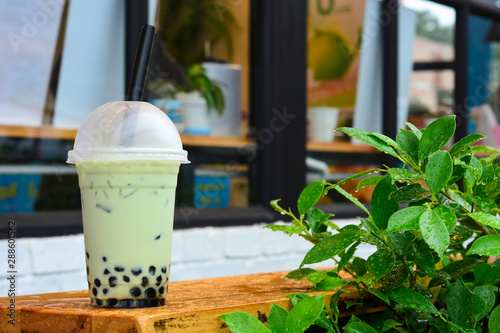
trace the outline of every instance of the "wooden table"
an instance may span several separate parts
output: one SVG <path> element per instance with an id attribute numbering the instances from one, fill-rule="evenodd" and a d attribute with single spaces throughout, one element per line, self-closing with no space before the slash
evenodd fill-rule
<path id="1" fill-rule="evenodd" d="M 248 275 L 220 278 L 175 282 L 169 284 L 169 292 L 166 305 L 162 307 L 139 309 L 108 309 L 91 307 L 87 291 L 76 291 L 23 296 L 15 296 L 15 327 L 8 322 L 10 298 L 0 298 L 0 332 L 38 332 L 66 332 L 139 332 L 230 332 L 226 325 L 218 317 L 223 314 L 235 311 L 242 311 L 252 314 L 265 323 L 272 303 L 291 309 L 290 301 L 283 296 L 297 292 L 307 292 L 312 295 L 324 293 L 330 295 L 334 292 L 310 292 L 309 288 L 311 284 L 306 280 L 298 281 L 284 279 L 286 272 Z M 348 288 L 352 293 L 342 295 L 344 299 L 357 299 L 355 288 Z"/>

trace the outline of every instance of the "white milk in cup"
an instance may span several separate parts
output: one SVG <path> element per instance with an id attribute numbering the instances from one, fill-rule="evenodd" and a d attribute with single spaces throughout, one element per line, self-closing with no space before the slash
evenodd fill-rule
<path id="1" fill-rule="evenodd" d="M 104 104 L 89 115 L 77 133 L 73 150 L 69 151 L 67 162 L 76 165 L 80 186 L 89 293 L 92 306 L 103 307 L 134 308 L 160 306 L 165 304 L 169 280 L 174 207 L 178 171 L 181 163 L 189 163 L 178 132 L 174 124 L 161 110 L 146 102 L 121 101 Z"/>

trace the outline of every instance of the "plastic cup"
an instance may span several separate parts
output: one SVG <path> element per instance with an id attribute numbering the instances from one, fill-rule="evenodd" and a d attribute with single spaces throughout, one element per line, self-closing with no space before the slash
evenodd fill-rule
<path id="1" fill-rule="evenodd" d="M 78 131 L 73 149 L 68 154 L 68 163 L 76 164 L 81 189 L 82 211 L 89 292 L 92 306 L 103 307 L 134 308 L 160 306 L 165 304 L 169 280 L 175 192 L 180 163 L 188 163 L 187 152 L 183 150 L 179 134 L 171 120 L 158 108 L 146 102 L 125 101 L 107 103 L 91 113 Z"/>

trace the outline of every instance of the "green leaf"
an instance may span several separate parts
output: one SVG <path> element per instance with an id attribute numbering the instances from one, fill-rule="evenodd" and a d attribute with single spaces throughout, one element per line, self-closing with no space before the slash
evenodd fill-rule
<path id="1" fill-rule="evenodd" d="M 373 221 L 368 218 L 359 218 L 360 221 L 364 228 L 371 233 L 380 237 L 381 237 L 380 229 L 379 231 L 373 222 Z"/>
<path id="2" fill-rule="evenodd" d="M 271 330 L 267 327 L 255 317 L 247 313 L 241 312 L 235 312 L 227 314 L 221 315 L 220 318 L 226 323 L 233 333 L 246 333 L 250 332 L 254 333 L 271 333 Z"/>
<path id="3" fill-rule="evenodd" d="M 485 182 L 483 179 L 481 182 L 482 186 L 480 187 L 483 195 L 487 197 L 488 198 L 493 198 L 493 199 L 497 198 L 500 194 L 500 178 L 499 178 L 489 182 Z"/>
<path id="4" fill-rule="evenodd" d="M 388 274 L 383 277 L 380 281 L 384 286 L 387 289 L 385 290 L 394 289 L 398 287 L 407 281 L 409 274 L 409 272 L 405 265 L 395 265 L 393 269 Z"/>
<path id="5" fill-rule="evenodd" d="M 314 246 L 305 256 L 300 266 L 301 267 L 307 264 L 317 263 L 331 258 L 338 254 L 344 250 L 348 247 L 354 242 L 358 240 L 360 236 L 358 232 L 343 232 L 326 238 L 319 243 Z"/>
<path id="6" fill-rule="evenodd" d="M 353 267 L 357 277 L 363 276 L 365 275 L 367 271 L 366 264 L 366 260 L 362 258 L 356 257 L 355 257 L 352 262 Z"/>
<path id="7" fill-rule="evenodd" d="M 454 201 L 464 208 L 467 212 L 471 212 L 471 206 L 459 193 L 452 191 L 450 191 L 449 195 Z"/>
<path id="8" fill-rule="evenodd" d="M 292 308 L 287 317 L 285 323 L 286 328 L 286 332 L 293 333 L 302 333 L 314 323 L 321 313 L 325 304 L 325 295 L 318 295 L 310 297 L 299 302 Z"/>
<path id="9" fill-rule="evenodd" d="M 298 303 L 299 302 L 310 297 L 308 294 L 302 293 L 298 292 L 300 293 L 295 293 L 284 296 L 288 298 L 289 298 L 293 306 L 297 305 Z"/>
<path id="10" fill-rule="evenodd" d="M 380 291 L 372 289 L 368 289 L 368 293 L 369 292 L 383 301 L 387 304 L 390 305 L 390 300 L 388 296 L 384 293 Z"/>
<path id="11" fill-rule="evenodd" d="M 444 223 L 446 225 L 448 232 L 450 232 L 456 227 L 457 223 L 457 218 L 454 211 L 451 209 L 445 206 L 439 206 L 432 209 L 434 213 L 436 213 Z"/>
<path id="12" fill-rule="evenodd" d="M 368 132 L 363 130 L 349 127 L 342 127 L 337 129 L 343 132 L 349 136 L 354 138 L 360 141 L 368 144 L 383 152 L 391 155 L 397 158 L 399 157 L 391 146 L 386 143 L 378 138 L 372 135 Z"/>
<path id="13" fill-rule="evenodd" d="M 359 244 L 360 243 L 356 242 L 346 251 L 345 255 L 342 256 L 338 264 L 337 269 L 338 272 L 343 269 L 346 264 L 350 261 L 354 254 L 357 249 L 357 247 Z"/>
<path id="14" fill-rule="evenodd" d="M 474 314 L 476 322 L 483 318 L 492 310 L 494 306 L 496 301 L 496 297 L 494 293 L 489 286 L 477 286 L 473 291 L 474 296 L 477 296 L 483 302 L 474 302 Z"/>
<path id="15" fill-rule="evenodd" d="M 412 206 L 396 211 L 389 219 L 388 224 L 386 232 L 389 233 L 396 231 L 400 231 L 408 230 L 417 229 L 419 225 L 419 219 L 423 212 L 424 212 L 425 208 L 421 206 Z"/>
<path id="16" fill-rule="evenodd" d="M 439 118 L 431 123 L 423 133 L 419 143 L 418 152 L 419 158 L 419 162 L 423 161 L 428 156 L 442 148 L 452 137 L 455 131 L 455 115 L 447 116 Z"/>
<path id="17" fill-rule="evenodd" d="M 310 274 L 314 272 L 315 272 L 315 270 L 311 268 L 302 268 L 295 270 L 287 274 L 285 278 L 297 280 L 300 280 L 306 277 Z"/>
<path id="18" fill-rule="evenodd" d="M 279 206 L 279 204 L 278 202 L 282 199 L 275 199 L 270 202 L 270 205 L 278 212 L 282 213 L 283 215 L 288 214 L 290 213 L 286 211 L 286 210 Z"/>
<path id="19" fill-rule="evenodd" d="M 464 258 L 466 259 L 459 260 L 452 262 L 441 269 L 440 271 L 449 274 L 450 278 L 454 279 L 459 277 L 465 274 L 471 270 L 477 265 L 482 262 L 480 260 L 472 258 Z"/>
<path id="20" fill-rule="evenodd" d="M 317 208 L 313 208 L 309 210 L 307 214 L 306 219 L 313 233 L 320 233 L 326 231 L 327 227 L 325 223 L 334 214 L 326 214 L 321 210 Z"/>
<path id="21" fill-rule="evenodd" d="M 405 125 L 408 126 L 418 139 L 419 140 L 421 139 L 422 135 L 422 133 L 416 126 L 409 122 L 404 122 Z"/>
<path id="22" fill-rule="evenodd" d="M 418 266 L 428 274 L 432 278 L 434 277 L 435 269 L 435 264 L 434 257 L 430 248 L 425 242 L 420 242 L 420 244 L 415 244 L 413 247 L 413 256 Z"/>
<path id="23" fill-rule="evenodd" d="M 317 283 L 314 287 L 314 290 L 321 291 L 326 291 L 334 289 L 337 289 L 343 286 L 348 284 L 349 282 L 338 277 L 334 277 L 328 276 L 322 280 Z"/>
<path id="24" fill-rule="evenodd" d="M 418 180 L 423 179 L 422 175 L 406 169 L 394 168 L 389 168 L 388 172 L 392 179 L 392 183 L 405 181 L 410 180 Z"/>
<path id="25" fill-rule="evenodd" d="M 414 237 L 413 233 L 408 231 L 404 231 L 406 232 L 394 232 L 388 235 L 387 236 L 388 240 L 398 255 L 402 256 L 407 249 Z"/>
<path id="26" fill-rule="evenodd" d="M 298 211 L 301 216 L 308 212 L 316 203 L 320 198 L 323 193 L 325 182 L 323 181 L 315 181 L 307 186 L 301 193 L 298 199 L 297 203 Z"/>
<path id="27" fill-rule="evenodd" d="M 356 188 L 356 190 L 358 190 L 364 187 L 375 186 L 379 183 L 378 182 L 384 178 L 384 176 L 370 176 L 372 177 L 363 178 L 358 184 Z"/>
<path id="28" fill-rule="evenodd" d="M 430 156 L 425 171 L 426 182 L 432 194 L 435 195 L 440 191 L 441 191 L 451 178 L 453 171 L 453 163 L 452 159 L 450 155 L 447 151 L 439 151 Z"/>
<path id="29" fill-rule="evenodd" d="M 485 263 L 479 263 L 474 270 L 474 274 L 478 285 L 479 284 L 490 283 L 494 283 L 496 280 L 500 278 L 500 267 L 495 266 Z"/>
<path id="30" fill-rule="evenodd" d="M 448 314 L 450 318 L 455 324 L 472 327 L 474 320 L 474 303 L 471 291 L 469 289 L 460 279 L 456 282 L 448 287 L 447 304 Z"/>
<path id="31" fill-rule="evenodd" d="M 311 273 L 310 273 L 307 278 L 313 285 L 314 286 L 322 280 L 327 276 L 327 272 L 325 271 L 316 271 Z"/>
<path id="32" fill-rule="evenodd" d="M 477 183 L 480 180 L 483 172 L 483 167 L 481 163 L 476 157 L 472 156 L 471 157 L 469 164 L 465 167 L 469 170 L 470 170 L 473 176 Z"/>
<path id="33" fill-rule="evenodd" d="M 465 214 L 470 217 L 474 220 L 484 225 L 485 225 L 498 229 L 500 229 L 500 218 L 497 217 L 490 214 L 485 213 L 481 212 L 475 212 L 477 213 L 473 213 Z"/>
<path id="34" fill-rule="evenodd" d="M 291 225 L 282 225 L 274 224 L 272 225 L 268 225 L 263 228 L 268 229 L 269 229 L 273 231 L 280 231 L 285 233 L 291 236 L 291 235 L 295 234 L 299 234 L 308 230 L 307 229 L 306 227 L 302 225 L 301 226 Z"/>
<path id="35" fill-rule="evenodd" d="M 419 184 L 410 184 L 399 189 L 391 196 L 399 203 L 405 202 L 409 203 L 414 202 L 421 200 L 430 196 L 430 192 Z"/>
<path id="36" fill-rule="evenodd" d="M 480 238 L 475 241 L 470 248 L 466 254 L 467 255 L 476 254 L 490 256 L 496 256 L 500 255 L 500 236 L 496 235 L 488 235 Z"/>
<path id="37" fill-rule="evenodd" d="M 378 183 L 373 192 L 371 199 L 371 210 L 373 219 L 375 223 L 379 229 L 384 230 L 387 228 L 388 221 L 391 215 L 396 212 L 399 206 L 397 202 L 394 198 L 390 197 L 392 193 L 397 192 L 397 187 L 391 183 L 391 179 L 389 175 L 386 175 L 383 180 Z"/>
<path id="38" fill-rule="evenodd" d="M 392 253 L 385 251 L 378 250 L 370 256 L 367 260 L 367 265 L 368 271 L 374 275 L 375 279 L 375 283 L 377 283 L 379 279 L 391 271 L 394 266 L 395 259 Z"/>
<path id="39" fill-rule="evenodd" d="M 344 326 L 344 333 L 379 333 L 376 329 L 369 325 L 365 323 L 361 322 L 353 322 Z"/>
<path id="40" fill-rule="evenodd" d="M 450 150 L 450 153 L 453 157 L 457 155 L 462 151 L 470 147 L 476 143 L 478 141 L 485 138 L 483 135 L 477 134 L 470 134 L 454 144 Z"/>
<path id="41" fill-rule="evenodd" d="M 409 288 L 402 286 L 389 292 L 389 297 L 402 306 L 408 308 L 410 308 L 422 311 L 436 315 L 439 315 L 439 311 L 435 307 L 426 297 L 419 293 Z"/>
<path id="42" fill-rule="evenodd" d="M 499 304 L 491 313 L 489 319 L 488 327 L 489 329 L 489 333 L 500 333 L 500 306 Z"/>
<path id="43" fill-rule="evenodd" d="M 419 222 L 420 230 L 425 242 L 441 256 L 443 256 L 444 252 L 448 247 L 450 242 L 449 235 L 447 228 L 445 224 L 437 214 L 432 210 L 428 210 L 423 213 L 420 218 Z"/>
<path id="44" fill-rule="evenodd" d="M 385 171 L 386 170 L 382 169 L 376 168 L 378 169 L 373 169 L 367 170 L 357 173 L 337 182 L 338 185 L 349 182 L 349 181 L 362 177 L 372 175 L 373 173 L 377 173 Z"/>
<path id="45" fill-rule="evenodd" d="M 472 236 L 474 233 L 471 229 L 458 225 L 455 229 L 451 231 L 450 236 L 450 246 L 461 244 Z"/>
<path id="46" fill-rule="evenodd" d="M 400 130 L 396 137 L 396 141 L 404 152 L 411 158 L 413 163 L 418 164 L 418 150 L 419 140 L 417 136 L 412 131 L 406 130 Z"/>
<path id="47" fill-rule="evenodd" d="M 285 323 L 286 319 L 288 315 L 288 311 L 282 307 L 279 306 L 273 303 L 272 304 L 271 309 L 269 313 L 268 320 L 268 328 L 273 332 L 277 332 L 284 333 L 286 328 Z"/>
<path id="48" fill-rule="evenodd" d="M 382 333 L 393 329 L 396 327 L 402 326 L 402 323 L 396 322 L 396 321 L 392 319 L 388 319 L 384 321 L 382 329 L 379 331 Z"/>
<path id="49" fill-rule="evenodd" d="M 370 213 L 362 203 L 356 198 L 342 188 L 343 187 L 338 186 L 338 183 L 331 187 L 333 188 L 339 192 L 342 195 L 353 203 L 360 208 L 366 213 L 369 215 L 370 215 Z"/>

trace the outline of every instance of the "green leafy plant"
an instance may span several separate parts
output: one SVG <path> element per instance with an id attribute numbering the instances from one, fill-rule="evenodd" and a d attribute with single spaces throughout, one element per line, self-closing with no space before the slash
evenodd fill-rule
<path id="1" fill-rule="evenodd" d="M 199 91 L 201 95 L 206 99 L 209 110 L 214 109 L 218 112 L 219 116 L 222 115 L 225 106 L 225 102 L 223 93 L 221 87 L 219 83 L 210 79 L 206 74 L 206 71 L 201 64 L 194 64 L 189 68 L 187 73 L 189 86 L 188 89 L 190 91 Z"/>
<path id="2" fill-rule="evenodd" d="M 427 129 L 419 130 L 407 122 L 408 130 L 400 130 L 395 141 L 386 136 L 352 128 L 339 128 L 346 134 L 398 159 L 401 166 L 396 168 L 386 166 L 356 174 L 335 184 L 322 181 L 312 182 L 301 193 L 297 202 L 298 215 L 281 207 L 278 199 L 271 202 L 274 209 L 292 219 L 291 225 L 271 225 L 266 228 L 291 235 L 296 234 L 314 245 L 304 258 L 298 269 L 288 273 L 287 278 L 310 280 L 313 290 L 326 291 L 350 284 L 358 289 L 363 316 L 359 318 L 353 316 L 343 328 L 339 325 L 338 303 L 342 288 L 331 297 L 327 307 L 323 299 L 291 296 L 292 302 L 299 300 L 288 314 L 274 306 L 274 315 L 270 313 L 268 327 L 262 324 L 262 332 L 304 332 L 304 324 L 293 328 L 288 324 L 291 320 L 322 328 L 327 332 L 423 332 L 500 332 L 500 260 L 495 260 L 500 254 L 500 222 L 498 205 L 500 201 L 500 167 L 495 164 L 499 151 L 488 147 L 475 145 L 484 136 L 472 134 L 455 143 L 449 150 L 441 150 L 455 133 L 455 116 L 445 116 L 431 123 Z M 350 225 L 340 228 L 330 221 L 331 214 L 326 214 L 315 206 L 318 200 L 331 190 L 336 190 L 364 211 L 367 217 L 361 217 L 359 225 Z M 343 183 L 361 178 L 358 188 L 374 186 L 373 193 L 369 209 L 341 187 Z M 377 249 L 366 260 L 355 255 L 361 244 L 370 244 Z M 331 259 L 336 262 L 336 268 L 328 270 L 317 270 L 306 266 Z M 239 331 L 232 326 L 233 315 L 229 314 L 222 317 L 234 332 L 259 332 L 239 323 Z M 366 315 L 368 307 L 381 305 L 388 307 L 385 311 Z M 350 278 L 341 277 L 340 271 L 348 272 Z M 300 306 L 307 310 L 294 310 Z"/>

